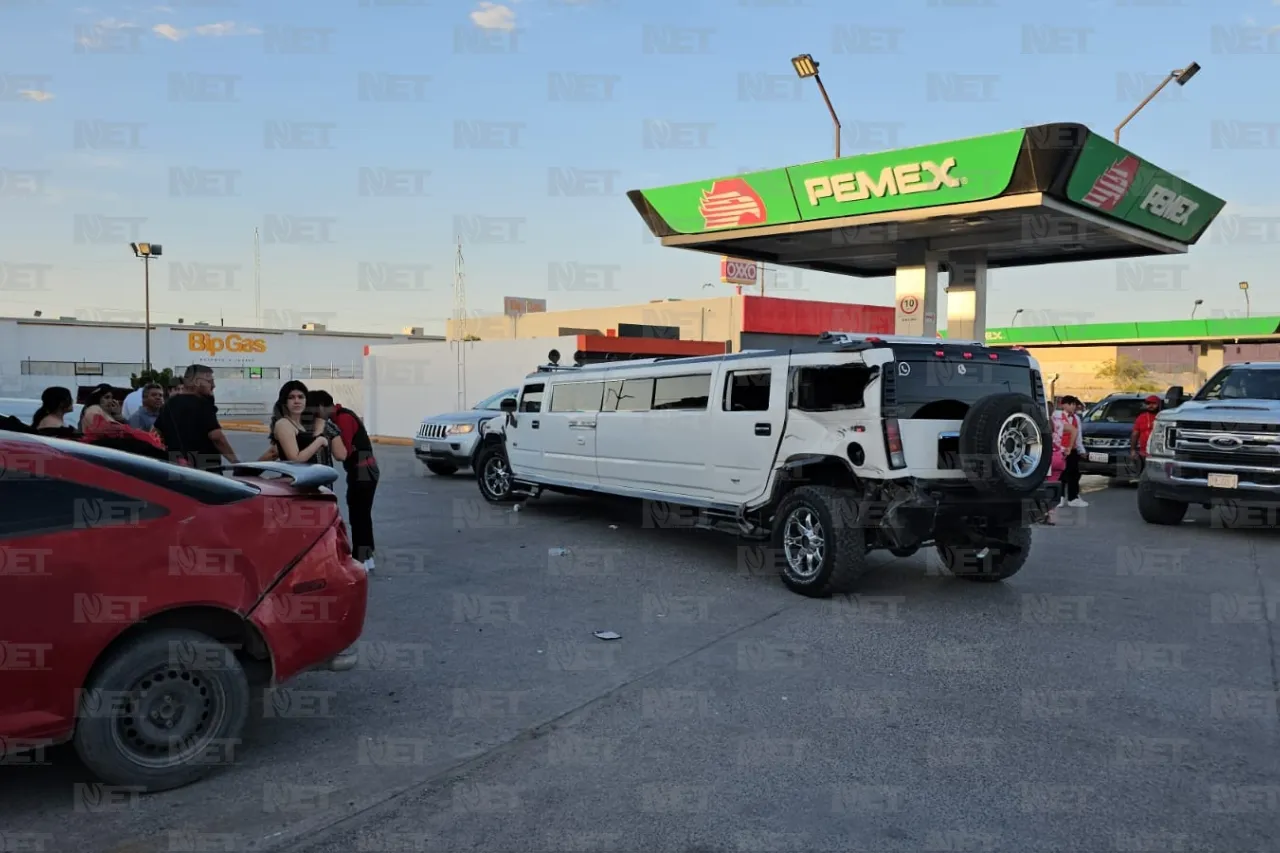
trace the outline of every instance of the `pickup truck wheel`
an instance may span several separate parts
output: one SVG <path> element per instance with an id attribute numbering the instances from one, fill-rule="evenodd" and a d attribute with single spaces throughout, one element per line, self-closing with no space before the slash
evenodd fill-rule
<path id="1" fill-rule="evenodd" d="M 479 487 L 483 497 L 491 503 L 506 503 L 514 501 L 512 476 L 510 466 L 503 447 L 498 443 L 483 448 L 477 456 L 475 470 Z"/>
<path id="2" fill-rule="evenodd" d="M 1001 393 L 982 398 L 971 406 L 962 422 L 959 441 L 959 458 L 968 480 L 976 489 L 988 493 L 1021 496 L 1033 492 L 1041 486 L 1049 472 L 1052 456 L 1052 433 L 1042 408 L 1028 395 L 1016 393 Z"/>
<path id="3" fill-rule="evenodd" d="M 110 655 L 86 685 L 80 699 L 73 745 L 84 764 L 105 783 L 141 788 L 145 793 L 169 790 L 196 782 L 219 764 L 231 764 L 251 707 L 252 695 L 246 674 L 230 649 L 206 635 L 190 630 L 166 630 L 148 634 L 128 642 Z"/>
<path id="4" fill-rule="evenodd" d="M 812 597 L 824 597 L 849 591 L 868 567 L 865 530 L 859 525 L 860 516 L 844 511 L 853 505 L 848 492 L 830 487 L 804 486 L 791 491 L 781 502 L 774 516 L 772 536 L 772 546 L 782 579 L 793 592 Z"/>
<path id="5" fill-rule="evenodd" d="M 457 466 L 451 464 L 434 461 L 429 461 L 424 463 L 427 470 L 436 475 L 441 476 L 450 476 L 457 472 Z"/>
<path id="6" fill-rule="evenodd" d="M 1137 498 L 1139 513 L 1145 522 L 1152 524 L 1172 526 L 1181 524 L 1188 509 L 1188 504 L 1157 497 L 1149 483 L 1140 483 Z"/>
<path id="7" fill-rule="evenodd" d="M 1009 528 L 1002 533 L 992 533 L 1014 547 L 1007 550 L 994 546 L 989 547 L 985 556 L 978 558 L 981 548 L 938 545 L 936 550 L 945 568 L 955 577 L 967 580 L 983 582 L 998 582 L 1013 576 L 1023 567 L 1030 553 L 1033 535 L 1030 527 Z"/>

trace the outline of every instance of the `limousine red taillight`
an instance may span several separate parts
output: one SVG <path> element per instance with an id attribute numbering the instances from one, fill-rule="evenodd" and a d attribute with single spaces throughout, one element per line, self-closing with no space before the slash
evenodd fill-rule
<path id="1" fill-rule="evenodd" d="M 898 420 L 894 418 L 888 418 L 883 421 L 885 438 L 890 468 L 897 469 L 906 468 L 906 463 Z"/>

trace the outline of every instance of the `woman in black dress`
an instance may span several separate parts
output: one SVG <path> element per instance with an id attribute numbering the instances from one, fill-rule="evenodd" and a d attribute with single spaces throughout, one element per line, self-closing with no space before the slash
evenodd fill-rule
<path id="1" fill-rule="evenodd" d="M 332 461 L 329 449 L 329 438 L 316 432 L 323 429 L 323 422 L 318 422 L 310 430 L 305 426 L 303 419 L 307 403 L 307 387 L 299 381 L 291 380 L 283 385 L 273 409 L 273 416 L 271 424 L 271 440 L 281 461 L 330 465 Z"/>

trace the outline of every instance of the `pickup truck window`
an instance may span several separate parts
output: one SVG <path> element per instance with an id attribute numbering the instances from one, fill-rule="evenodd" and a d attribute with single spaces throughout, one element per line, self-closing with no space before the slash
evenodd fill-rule
<path id="1" fill-rule="evenodd" d="M 1215 376 L 1201 389 L 1194 399 L 1202 401 L 1236 399 L 1280 400 L 1280 370 L 1243 367 L 1227 368 Z"/>

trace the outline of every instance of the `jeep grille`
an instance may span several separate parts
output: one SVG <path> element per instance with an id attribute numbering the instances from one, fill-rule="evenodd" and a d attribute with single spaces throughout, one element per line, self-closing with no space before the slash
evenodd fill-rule
<path id="1" fill-rule="evenodd" d="M 420 426 L 417 437 L 421 439 L 442 439 L 447 436 L 449 425 L 445 424 L 439 424 L 425 423 Z"/>

